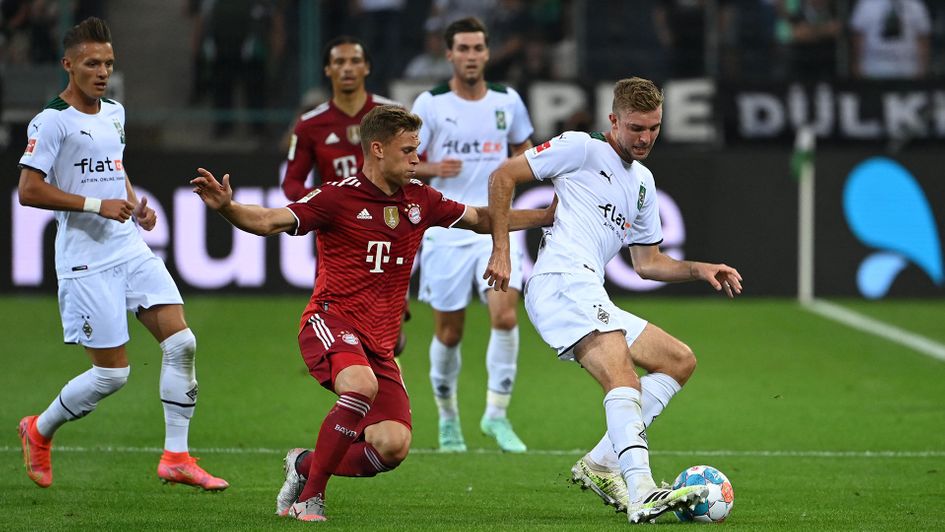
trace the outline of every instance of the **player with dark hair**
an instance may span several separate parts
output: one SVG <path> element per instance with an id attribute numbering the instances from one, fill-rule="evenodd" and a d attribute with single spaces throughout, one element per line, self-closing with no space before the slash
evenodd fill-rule
<path id="1" fill-rule="evenodd" d="M 305 521 L 325 521 L 325 489 L 331 475 L 363 477 L 395 469 L 407 456 L 411 440 L 411 412 L 399 368 L 393 359 L 412 264 L 425 230 L 431 226 L 460 227 L 487 234 L 492 228 L 485 207 L 469 207 L 445 198 L 441 193 L 414 179 L 418 160 L 420 118 L 397 106 L 380 106 L 370 111 L 361 122 L 361 143 L 365 158 L 362 172 L 323 186 L 281 209 L 234 203 L 228 175 L 219 184 L 210 172 L 200 168 L 200 176 L 191 181 L 202 200 L 240 230 L 264 236 L 285 232 L 298 235 L 316 231 L 319 260 L 314 291 L 300 321 L 299 348 L 312 376 L 339 397 L 321 424 L 314 450 L 291 449 L 285 459 L 286 480 L 277 498 L 277 513 Z M 509 226 L 511 230 L 539 227 L 552 220 L 554 205 L 544 210 L 512 211 Z"/>
<path id="2" fill-rule="evenodd" d="M 360 123 L 365 114 L 377 106 L 397 103 L 366 91 L 365 80 L 371 69 L 370 55 L 358 39 L 348 36 L 340 36 L 328 42 L 324 47 L 323 70 L 331 82 L 332 95 L 330 100 L 301 115 L 295 126 L 288 151 L 286 172 L 282 187 L 287 199 L 295 202 L 316 188 L 305 184 L 308 176 L 315 167 L 318 178 L 323 183 L 338 181 L 356 174 L 363 164 L 363 156 L 360 143 Z"/>
<path id="3" fill-rule="evenodd" d="M 129 180 L 123 163 L 125 110 L 121 104 L 104 96 L 115 61 L 109 28 L 102 20 L 92 17 L 69 29 L 63 39 L 65 54 L 61 61 L 69 80 L 66 89 L 29 123 L 27 148 L 20 160 L 19 200 L 22 205 L 56 211 L 56 264 L 60 310 L 66 343 L 83 345 L 93 367 L 70 381 L 42 414 L 24 417 L 18 424 L 28 476 L 42 488 L 52 485 L 51 441 L 59 426 L 91 413 L 102 399 L 118 391 L 127 381 L 130 370 L 125 344 L 129 341 L 127 311 L 132 311 L 159 343 L 163 353 L 160 385 L 166 428 L 164 451 L 156 472 L 163 481 L 193 485 L 208 490 L 224 490 L 229 483 L 206 472 L 188 452 L 188 429 L 197 399 L 195 364 L 196 338 L 185 322 L 182 299 L 163 262 L 145 245 L 136 225 L 151 231 L 157 218 L 144 197 L 139 202 Z"/>
<path id="4" fill-rule="evenodd" d="M 488 305 L 491 329 L 485 359 L 488 376 L 485 406 L 479 425 L 483 433 L 494 438 L 501 449 L 507 452 L 525 452 L 527 447 L 514 431 L 507 414 L 516 377 L 519 342 L 517 310 L 523 274 L 521 248 L 512 248 L 513 274 L 510 291 L 502 292 L 490 291 L 481 276 L 491 252 L 491 241 L 487 236 L 465 231 L 447 231 L 433 227 L 425 236 L 421 257 L 419 298 L 433 307 L 435 332 L 429 348 L 431 385 L 439 414 L 439 450 L 445 452 L 464 452 L 466 445 L 461 428 L 458 404 L 458 379 L 462 364 L 461 345 L 465 322 L 465 310 L 475 293 Z M 511 154 L 516 155 L 531 147 L 532 124 L 522 99 L 513 88 L 485 81 L 484 70 L 489 58 L 488 35 L 486 28 L 478 19 L 470 17 L 454 21 L 445 30 L 447 58 L 453 65 L 453 76 L 448 82 L 418 96 L 412 109 L 425 121 L 420 133 L 422 154 L 428 160 L 417 169 L 420 177 L 430 177 L 430 184 L 449 197 L 472 204 L 486 204 L 489 175 Z"/>
<path id="5" fill-rule="evenodd" d="M 663 513 L 704 499 L 709 491 L 703 486 L 686 486 L 675 490 L 656 486 L 650 470 L 646 429 L 695 371 L 696 359 L 689 347 L 660 328 L 614 305 L 604 289 L 604 267 L 625 246 L 629 246 L 634 269 L 642 278 L 670 282 L 703 280 L 732 298 L 741 292 L 741 277 L 735 269 L 723 264 L 677 260 L 660 252 L 662 237 L 657 192 L 652 174 L 642 163 L 654 145 L 661 127 L 663 94 L 651 81 L 633 77 L 616 83 L 609 131 L 604 134 L 569 131 L 514 158 L 491 174 L 488 206 L 493 219 L 493 251 L 486 274 L 495 290 L 507 290 L 511 271 L 506 218 L 515 184 L 535 180 L 550 181 L 561 201 L 553 226 L 545 232 L 542 248 L 527 287 L 525 302 L 529 317 L 542 338 L 557 351 L 559 359 L 576 361 L 603 387 L 607 431 L 598 445 L 572 467 L 572 479 L 593 490 L 606 502 L 627 511 L 631 523 L 651 521 Z M 634 366 L 644 368 L 649 374 L 639 378 Z"/>

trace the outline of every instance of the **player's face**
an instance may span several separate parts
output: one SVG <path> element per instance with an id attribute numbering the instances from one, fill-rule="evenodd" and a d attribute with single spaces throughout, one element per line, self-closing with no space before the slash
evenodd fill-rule
<path id="1" fill-rule="evenodd" d="M 612 126 L 612 135 L 622 152 L 621 156 L 626 160 L 635 160 L 642 161 L 648 156 L 660 132 L 662 116 L 662 106 L 652 111 L 644 112 L 629 110 L 620 111 L 616 116 L 612 112 L 609 116 Z"/>
<path id="2" fill-rule="evenodd" d="M 483 32 L 456 33 L 453 38 L 453 47 L 447 51 L 447 59 L 452 63 L 454 71 L 454 77 L 469 84 L 473 84 L 483 79 L 483 72 L 486 64 L 489 59 L 489 50 Z"/>
<path id="3" fill-rule="evenodd" d="M 381 169 L 385 179 L 393 186 L 398 187 L 405 185 L 409 180 L 416 177 L 416 170 L 419 163 L 418 148 L 420 143 L 419 131 L 402 131 L 388 142 L 383 144 L 383 157 L 381 161 Z"/>
<path id="4" fill-rule="evenodd" d="M 366 76 L 370 73 L 370 65 L 366 60 L 364 52 L 361 46 L 357 44 L 339 44 L 331 49 L 329 56 L 329 63 L 324 70 L 325 75 L 330 78 L 333 92 L 351 93 L 363 90 Z"/>
<path id="5" fill-rule="evenodd" d="M 104 96 L 108 81 L 112 73 L 115 59 L 111 43 L 86 42 L 75 46 L 67 51 L 62 61 L 63 68 L 68 72 L 70 79 L 70 84 L 89 100 L 96 100 Z"/>

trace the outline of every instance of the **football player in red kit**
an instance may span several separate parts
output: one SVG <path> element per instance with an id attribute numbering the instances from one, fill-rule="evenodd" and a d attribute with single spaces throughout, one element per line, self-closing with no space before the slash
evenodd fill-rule
<path id="1" fill-rule="evenodd" d="M 421 119 L 399 106 L 379 106 L 368 113 L 361 122 L 361 143 L 365 158 L 363 172 L 317 188 L 283 209 L 234 203 L 228 174 L 219 183 L 209 171 L 198 169 L 199 176 L 190 182 L 202 200 L 240 230 L 264 236 L 285 232 L 300 235 L 316 231 L 319 259 L 316 286 L 302 317 L 299 338 L 300 350 L 312 376 L 339 397 L 321 424 L 314 450 L 293 449 L 286 455 L 286 481 L 277 498 L 277 513 L 305 521 L 325 521 L 325 488 L 331 475 L 372 476 L 395 468 L 406 458 L 411 440 L 411 413 L 400 371 L 393 359 L 412 264 L 426 227 L 460 227 L 488 234 L 492 228 L 486 207 L 466 206 L 451 200 L 415 179 Z M 543 210 L 512 210 L 510 229 L 515 230 L 544 226 L 553 222 L 555 204 Z"/>

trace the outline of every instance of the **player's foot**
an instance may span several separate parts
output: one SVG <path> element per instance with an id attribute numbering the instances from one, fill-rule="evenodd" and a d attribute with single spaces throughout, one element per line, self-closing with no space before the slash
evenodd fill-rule
<path id="1" fill-rule="evenodd" d="M 459 417 L 449 419 L 443 418 L 439 418 L 439 452 L 466 452 L 467 448 L 463 437 Z"/>
<path id="2" fill-rule="evenodd" d="M 173 453 L 177 454 L 184 454 L 184 458 L 169 458 L 166 450 L 157 467 L 157 474 L 163 483 L 176 483 L 194 486 L 209 491 L 222 491 L 230 485 L 223 479 L 215 477 L 196 464 L 198 459 L 186 453 Z"/>
<path id="3" fill-rule="evenodd" d="M 48 487 L 52 484 L 51 451 L 51 440 L 44 437 L 38 432 L 35 426 L 38 416 L 28 416 L 19 420 L 18 431 L 22 444 L 24 462 L 29 478 L 41 487 Z"/>
<path id="4" fill-rule="evenodd" d="M 296 502 L 289 506 L 287 511 L 287 515 L 301 521 L 326 521 L 324 500 L 318 496 L 314 496 L 304 501 Z"/>
<path id="5" fill-rule="evenodd" d="M 651 521 L 668 511 L 680 509 L 685 507 L 691 509 L 701 502 L 705 500 L 708 495 L 708 487 L 704 485 L 696 485 L 692 486 L 685 486 L 675 490 L 664 487 L 658 487 L 651 490 L 638 500 L 630 503 L 627 509 L 629 523 L 643 523 Z"/>
<path id="6" fill-rule="evenodd" d="M 518 436 L 514 432 L 508 419 L 506 418 L 491 418 L 483 416 L 480 423 L 480 428 L 485 435 L 495 438 L 500 448 L 505 452 L 518 453 L 523 453 L 527 451 L 527 447 Z"/>
<path id="7" fill-rule="evenodd" d="M 619 512 L 626 512 L 629 501 L 629 496 L 626 483 L 619 470 L 613 470 L 595 465 L 585 454 L 571 469 L 571 482 L 580 485 L 582 489 L 589 489 L 599 496 L 605 504 L 612 506 Z"/>
<path id="8" fill-rule="evenodd" d="M 284 463 L 285 481 L 277 496 L 276 503 L 276 514 L 282 516 L 287 516 L 289 509 L 297 500 L 299 495 L 303 489 L 305 484 L 305 477 L 299 474 L 296 470 L 295 464 L 300 454 L 307 451 L 307 449 L 301 448 L 295 448 L 288 451 L 284 459 Z"/>

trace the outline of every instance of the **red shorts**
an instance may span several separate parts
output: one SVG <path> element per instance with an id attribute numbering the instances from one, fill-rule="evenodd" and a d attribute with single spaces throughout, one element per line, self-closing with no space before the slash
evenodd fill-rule
<path id="1" fill-rule="evenodd" d="M 362 422 L 359 430 L 384 420 L 397 421 L 412 429 L 412 420 L 409 400 L 399 367 L 394 360 L 381 359 L 366 349 L 352 327 L 343 319 L 324 313 L 315 313 L 307 321 L 299 334 L 299 344 L 302 356 L 312 376 L 325 388 L 334 391 L 334 381 L 338 374 L 345 368 L 358 365 L 371 367 L 378 383 L 378 391 L 370 410 Z"/>

